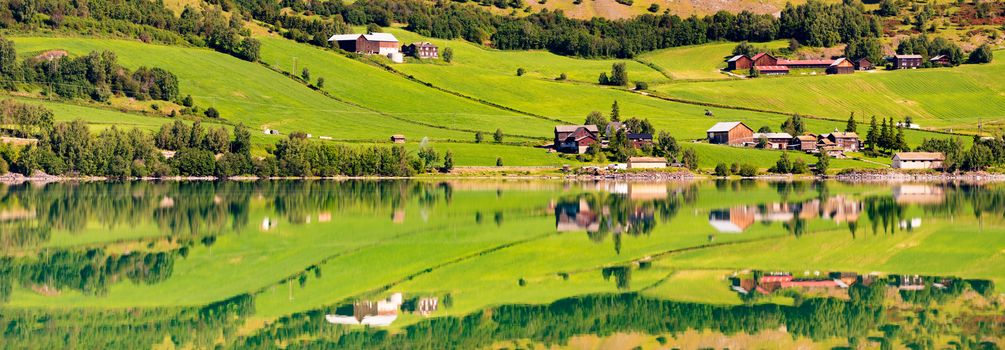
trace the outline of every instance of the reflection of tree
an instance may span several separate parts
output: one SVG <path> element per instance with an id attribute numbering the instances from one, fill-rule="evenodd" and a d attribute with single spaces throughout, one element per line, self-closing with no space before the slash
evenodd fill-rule
<path id="1" fill-rule="evenodd" d="M 613 276 L 615 280 L 617 288 L 622 290 L 626 290 L 630 289 L 631 272 L 632 268 L 629 266 L 615 266 L 613 267 L 606 267 L 602 269 L 602 275 L 605 280 L 609 280 Z"/>

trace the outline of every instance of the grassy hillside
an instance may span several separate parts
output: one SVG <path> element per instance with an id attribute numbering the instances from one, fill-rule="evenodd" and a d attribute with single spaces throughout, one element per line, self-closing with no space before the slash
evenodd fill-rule
<path id="1" fill-rule="evenodd" d="M 720 80 L 729 79 L 729 75 L 723 74 L 720 70 L 726 66 L 725 60 L 732 55 L 732 51 L 736 44 L 727 42 L 703 45 L 682 47 L 659 50 L 643 54 L 638 57 L 639 60 L 654 64 L 670 74 L 674 80 Z M 780 48 L 786 45 L 783 41 L 777 41 L 760 45 L 771 48 Z"/>
<path id="2" fill-rule="evenodd" d="M 879 71 L 849 75 L 804 77 L 798 76 L 684 84 L 669 84 L 653 87 L 659 92 L 676 98 L 745 107 L 804 113 L 833 118 L 846 118 L 853 111 L 862 120 L 871 115 L 901 119 L 905 116 L 911 116 L 915 122 L 925 128 L 974 132 L 979 121 L 983 122 L 986 131 L 990 128 L 1001 129 L 1005 111 L 1005 83 L 996 78 L 1005 72 L 1005 64 L 999 61 L 986 65 L 965 65 L 961 67 L 904 71 Z"/>
<path id="3" fill-rule="evenodd" d="M 588 19 L 593 17 L 618 18 L 627 18 L 639 15 L 653 13 L 647 10 L 653 3 L 659 6 L 658 14 L 667 9 L 670 13 L 686 17 L 693 14 L 698 15 L 710 15 L 722 10 L 733 12 L 747 11 L 770 14 L 779 12 L 784 6 L 787 1 L 777 0 L 735 0 L 713 1 L 691 0 L 636 0 L 630 5 L 625 5 L 612 0 L 594 0 L 577 2 L 573 0 L 550 0 L 541 2 L 541 1 L 525 1 L 527 6 L 536 11 L 543 9 L 563 11 L 567 16 L 583 19 Z M 487 7 L 500 14 L 510 14 L 513 9 L 500 9 L 492 7 Z M 516 15 L 525 14 L 524 10 L 516 11 Z M 792 3 L 802 3 L 806 0 L 796 0 Z"/>

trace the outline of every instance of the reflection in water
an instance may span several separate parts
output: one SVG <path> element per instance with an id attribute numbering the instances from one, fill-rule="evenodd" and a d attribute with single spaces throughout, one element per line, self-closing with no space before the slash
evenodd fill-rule
<path id="1" fill-rule="evenodd" d="M 477 348 L 522 341 L 543 345 L 566 345 L 576 336 L 628 333 L 662 338 L 669 348 L 687 330 L 757 338 L 762 332 L 780 332 L 802 339 L 851 348 L 974 348 L 1000 346 L 1005 333 L 1004 300 L 992 281 L 971 277 L 998 278 L 994 267 L 970 267 L 994 260 L 953 261 L 964 247 L 944 253 L 919 239 L 922 250 L 897 245 L 884 263 L 862 267 L 854 257 L 820 257 L 807 268 L 903 269 L 896 272 L 860 274 L 846 271 L 760 271 L 764 266 L 715 266 L 716 259 L 673 265 L 674 259 L 715 247 L 741 249 L 749 242 L 777 239 L 779 235 L 723 235 L 715 244 L 704 241 L 709 230 L 739 234 L 762 222 L 766 232 L 793 234 L 792 248 L 817 241 L 800 235 L 846 224 L 853 235 L 871 225 L 878 247 L 904 237 L 947 241 L 931 231 L 975 221 L 1000 230 L 1005 212 L 1005 187 L 961 184 L 868 186 L 829 183 L 728 181 L 679 184 L 376 181 L 267 181 L 259 182 L 186 182 L 96 183 L 0 186 L 0 301 L 0 336 L 10 348 L 143 348 L 169 341 L 179 348 Z M 67 310 L 24 307 L 31 304 L 65 306 L 77 301 L 118 304 L 119 289 L 172 296 L 170 289 L 215 263 L 213 273 L 228 273 L 234 246 L 269 246 L 244 256 L 271 263 L 273 248 L 291 249 L 294 242 L 348 250 L 346 257 L 307 256 L 264 281 L 249 282 L 253 291 L 202 306 L 184 305 L 114 309 L 87 308 Z M 690 267 L 713 269 L 751 269 L 661 289 L 655 280 Z M 298 280 L 305 296 L 291 310 L 265 293 L 278 279 L 292 286 Z M 963 277 L 931 276 L 921 273 L 942 261 L 964 266 L 948 270 Z M 618 255 L 605 249 L 582 249 L 564 242 L 607 242 L 609 237 Z M 555 267 L 534 261 L 539 248 L 555 252 Z M 819 238 L 822 243 L 853 244 L 843 233 Z M 330 285 L 350 286 L 360 294 L 335 295 Z M 765 255 L 750 251 L 750 265 L 764 264 Z M 781 267 L 792 263 L 785 252 L 774 252 Z M 455 295 L 464 300 L 464 309 L 450 309 Z M 309 273 L 318 279 L 324 266 L 326 278 L 307 284 Z M 402 264 L 390 269 L 373 268 L 374 260 L 385 265 Z M 622 241 L 642 243 L 622 252 Z M 256 314 L 255 305 L 267 305 L 268 313 Z M 943 260 L 915 262 L 940 253 Z M 340 237 L 345 228 L 360 235 Z M 408 257 L 394 261 L 387 251 Z M 509 226 L 532 233 L 521 236 Z"/>
<path id="2" fill-rule="evenodd" d="M 781 222 L 790 225 L 797 225 L 801 221 L 816 219 L 823 219 L 832 221 L 836 223 L 849 223 L 858 221 L 862 208 L 862 202 L 855 200 L 843 195 L 835 195 L 824 200 L 814 199 L 803 202 L 786 203 L 780 202 L 771 203 L 754 206 L 738 206 L 727 209 L 716 209 L 709 212 L 709 224 L 717 231 L 723 233 L 740 233 L 744 231 L 756 222 L 768 223 Z"/>

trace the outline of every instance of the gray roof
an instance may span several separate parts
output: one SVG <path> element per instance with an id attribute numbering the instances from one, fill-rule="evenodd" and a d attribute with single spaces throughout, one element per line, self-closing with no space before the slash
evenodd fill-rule
<path id="1" fill-rule="evenodd" d="M 707 132 L 727 132 L 731 130 L 737 126 L 742 124 L 742 122 L 719 122 L 712 126 Z"/>
<path id="2" fill-rule="evenodd" d="M 354 41 L 362 34 L 336 34 L 329 38 L 328 41 Z"/>
<path id="3" fill-rule="evenodd" d="M 371 33 L 369 34 L 365 34 L 364 36 L 368 41 L 383 42 L 398 42 L 397 38 L 393 34 L 389 33 Z"/>
<path id="4" fill-rule="evenodd" d="M 585 128 L 589 131 L 596 133 L 599 131 L 597 125 L 560 125 L 555 127 L 555 132 L 574 132 L 580 128 Z"/>
<path id="5" fill-rule="evenodd" d="M 830 66 L 837 66 L 842 62 L 846 60 L 846 58 L 845 57 L 841 57 L 834 61 Z"/>
<path id="6" fill-rule="evenodd" d="M 754 133 L 752 138 L 758 139 L 762 137 L 762 136 L 769 139 L 791 139 L 793 138 L 790 134 L 786 133 Z"/>
<path id="7" fill-rule="evenodd" d="M 915 55 L 911 54 L 913 55 L 897 55 L 893 56 L 896 58 L 903 59 L 920 59 L 923 57 L 920 55 Z"/>
<path id="8" fill-rule="evenodd" d="M 733 62 L 738 60 L 743 57 L 746 57 L 743 55 L 736 55 L 728 60 L 727 62 Z"/>

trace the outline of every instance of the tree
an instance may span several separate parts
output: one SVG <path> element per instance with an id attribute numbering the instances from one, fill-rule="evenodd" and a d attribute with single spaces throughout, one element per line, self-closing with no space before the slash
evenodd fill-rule
<path id="1" fill-rule="evenodd" d="M 504 135 L 502 130 L 501 129 L 497 129 L 494 134 L 493 136 L 496 143 L 502 143 L 504 139 Z"/>
<path id="2" fill-rule="evenodd" d="M 418 156 L 422 163 L 424 169 L 419 169 L 427 172 L 432 171 L 435 167 L 439 160 L 439 156 L 432 146 L 421 146 L 418 152 Z"/>
<path id="3" fill-rule="evenodd" d="M 905 136 L 903 131 L 903 127 L 898 127 L 894 143 L 894 149 L 900 151 L 909 151 L 910 149 L 905 139 Z"/>
<path id="4" fill-rule="evenodd" d="M 650 5 L 647 10 L 651 13 L 655 13 L 659 11 L 660 6 L 657 4 L 654 3 Z"/>
<path id="5" fill-rule="evenodd" d="M 876 117 L 872 116 L 869 129 L 867 134 L 865 143 L 870 152 L 876 152 L 879 145 L 879 134 Z"/>
<path id="6" fill-rule="evenodd" d="M 629 81 L 628 72 L 626 66 L 626 64 L 622 62 L 612 64 L 611 76 L 610 74 L 609 83 L 610 85 L 619 86 L 624 86 L 628 85 Z"/>
<path id="7" fill-rule="evenodd" d="M 250 156 L 251 142 L 251 137 L 250 133 L 243 123 L 241 123 L 234 127 L 234 139 L 230 145 L 230 152 L 237 154 Z"/>
<path id="8" fill-rule="evenodd" d="M 442 56 L 443 60 L 448 63 L 452 62 L 453 56 L 453 52 L 452 48 L 448 47 L 443 48 Z"/>
<path id="9" fill-rule="evenodd" d="M 496 162 L 496 166 L 499 167 L 503 166 L 503 161 L 502 157 L 497 157 Z"/>
<path id="10" fill-rule="evenodd" d="M 186 107 L 191 107 L 195 104 L 191 95 L 187 95 L 182 99 L 181 104 Z"/>
<path id="11" fill-rule="evenodd" d="M 8 79 L 13 78 L 18 65 L 16 51 L 14 42 L 0 36 L 0 76 Z"/>
<path id="12" fill-rule="evenodd" d="M 371 22 L 367 24 L 366 29 L 368 33 L 377 33 L 381 32 L 382 29 L 380 25 Z"/>
<path id="13" fill-rule="evenodd" d="M 475 142 L 477 143 L 481 143 L 483 140 L 483 133 L 480 131 L 479 131 L 475 133 Z"/>
<path id="14" fill-rule="evenodd" d="M 782 152 L 780 159 L 776 162 L 775 166 L 768 170 L 775 173 L 784 174 L 791 172 L 792 165 L 787 152 Z"/>
<path id="15" fill-rule="evenodd" d="M 781 124 L 781 129 L 788 134 L 796 136 L 801 135 L 805 132 L 805 126 L 799 114 L 794 114 L 789 118 Z"/>
<path id="16" fill-rule="evenodd" d="M 606 130 L 606 127 L 609 122 L 606 117 L 602 115 L 599 111 L 592 111 L 586 116 L 585 121 L 585 125 L 596 125 L 599 130 Z"/>
<path id="17" fill-rule="evenodd" d="M 655 133 L 655 129 L 649 121 L 648 119 L 641 119 L 633 117 L 628 119 L 624 123 L 625 127 L 629 130 L 630 133 L 641 134 L 647 134 L 651 135 Z"/>
<path id="18" fill-rule="evenodd" d="M 443 172 L 447 173 L 451 172 L 454 167 L 454 165 L 453 154 L 451 150 L 447 150 L 447 151 L 444 157 L 444 164 L 442 168 Z"/>
<path id="19" fill-rule="evenodd" d="M 993 52 L 988 44 L 983 44 L 969 54 L 968 62 L 974 64 L 991 63 L 993 59 Z"/>
<path id="20" fill-rule="evenodd" d="M 730 171 L 728 167 L 725 163 L 720 162 L 716 166 L 714 170 L 714 175 L 716 176 L 725 177 L 730 175 Z"/>
<path id="21" fill-rule="evenodd" d="M 616 99 L 612 104 L 611 108 L 610 119 L 612 121 L 620 121 L 620 108 Z"/>
<path id="22" fill-rule="evenodd" d="M 742 41 L 734 47 L 732 53 L 734 56 L 738 55 L 753 56 L 757 54 L 758 49 L 746 41 Z"/>
<path id="23" fill-rule="evenodd" d="M 598 83 L 601 85 L 608 85 L 610 84 L 610 80 L 606 72 L 601 72 L 598 79 Z"/>
<path id="24" fill-rule="evenodd" d="M 892 133 L 889 125 L 888 124 L 887 119 L 883 118 L 879 133 L 878 146 L 883 149 L 890 149 L 892 142 Z"/>
<path id="25" fill-rule="evenodd" d="M 758 175 L 758 169 L 754 165 L 747 163 L 745 163 L 740 166 L 738 174 L 743 177 L 753 177 Z"/>
<path id="26" fill-rule="evenodd" d="M 822 176 L 826 176 L 829 166 L 829 157 L 824 149 L 820 149 L 817 155 L 817 162 L 815 166 L 815 174 Z"/>
<path id="27" fill-rule="evenodd" d="M 769 126 L 761 126 L 757 131 L 757 133 L 771 133 L 772 131 L 771 127 Z"/>
<path id="28" fill-rule="evenodd" d="M 655 155 L 669 159 L 672 159 L 675 164 L 680 158 L 681 149 L 674 137 L 668 132 L 664 131 L 660 131 L 657 137 L 656 143 L 654 150 Z"/>
<path id="29" fill-rule="evenodd" d="M 878 9 L 877 14 L 887 17 L 896 16 L 899 12 L 899 6 L 896 0 L 882 0 Z"/>
<path id="30" fill-rule="evenodd" d="M 519 76 L 523 76 L 525 73 L 525 69 L 521 67 L 519 67 L 516 72 L 516 75 Z"/>
<path id="31" fill-rule="evenodd" d="M 790 167 L 790 172 L 793 174 L 803 174 L 808 172 L 808 167 L 806 163 L 803 159 L 798 159 L 793 162 L 791 169 Z"/>
<path id="32" fill-rule="evenodd" d="M 857 132 L 857 123 L 854 117 L 854 111 L 850 116 L 847 122 L 845 129 L 846 132 Z"/>
<path id="33" fill-rule="evenodd" d="M 306 67 L 302 68 L 301 77 L 305 82 L 309 82 L 310 80 L 311 75 L 310 74 L 310 70 Z"/>
<path id="34" fill-rule="evenodd" d="M 697 170 L 699 161 L 697 153 L 695 152 L 693 148 L 686 148 L 683 152 L 682 158 L 682 162 L 687 169 L 693 170 Z"/>
<path id="35" fill-rule="evenodd" d="M 204 113 L 206 117 L 215 119 L 220 117 L 220 116 L 219 112 L 213 107 L 209 107 Z"/>
<path id="36" fill-rule="evenodd" d="M 768 140 L 766 136 L 762 135 L 757 140 L 756 148 L 761 149 L 766 149 L 768 146 Z"/>
<path id="37" fill-rule="evenodd" d="M 172 165 L 177 169 L 179 174 L 185 176 L 210 176 L 214 175 L 216 164 L 214 155 L 211 151 L 195 148 L 186 148 L 177 152 L 171 159 Z"/>
<path id="38" fill-rule="evenodd" d="M 317 79 L 316 86 L 319 90 L 320 89 L 324 88 L 324 85 L 325 81 L 323 77 L 318 77 Z"/>

